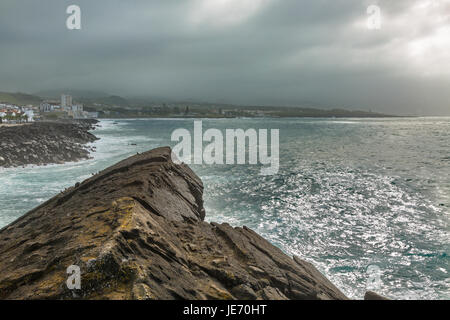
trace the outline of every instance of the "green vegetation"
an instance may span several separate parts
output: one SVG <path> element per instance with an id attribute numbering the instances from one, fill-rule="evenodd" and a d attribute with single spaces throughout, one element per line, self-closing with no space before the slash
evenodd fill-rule
<path id="1" fill-rule="evenodd" d="M 42 115 L 43 118 L 49 120 L 54 120 L 67 118 L 67 116 L 65 112 L 55 111 L 51 111 L 53 112 L 47 112 Z"/>
<path id="2" fill-rule="evenodd" d="M 28 120 L 28 115 L 24 114 L 20 115 L 21 114 L 16 114 L 15 116 L 9 115 L 4 116 L 3 119 L 10 121 L 23 122 L 29 121 Z"/>
<path id="3" fill-rule="evenodd" d="M 38 105 L 40 104 L 42 100 L 40 97 L 23 93 L 10 93 L 0 92 L 0 103 L 4 103 L 18 105 L 27 105 L 29 104 L 34 105 Z"/>

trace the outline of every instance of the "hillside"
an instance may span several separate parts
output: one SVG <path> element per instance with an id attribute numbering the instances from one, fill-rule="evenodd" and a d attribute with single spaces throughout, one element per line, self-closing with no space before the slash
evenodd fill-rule
<path id="1" fill-rule="evenodd" d="M 30 104 L 37 105 L 42 101 L 42 98 L 38 96 L 22 93 L 12 93 L 0 92 L 0 103 L 5 103 L 19 105 L 26 105 Z"/>

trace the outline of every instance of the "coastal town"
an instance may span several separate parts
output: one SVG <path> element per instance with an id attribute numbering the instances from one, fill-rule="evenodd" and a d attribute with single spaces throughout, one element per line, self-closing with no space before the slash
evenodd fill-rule
<path id="1" fill-rule="evenodd" d="M 20 106 L 9 104 L 4 103 L 0 103 L 0 123 L 6 123 L 29 122 L 34 122 L 35 109 L 32 105 L 24 106 Z"/>
<path id="2" fill-rule="evenodd" d="M 75 103 L 71 95 L 62 94 L 60 100 L 47 100 L 43 101 L 39 104 L 28 104 L 22 105 L 9 103 L 0 101 L 0 123 L 14 124 L 28 122 L 32 122 L 42 120 L 77 119 L 94 119 L 98 118 L 98 112 L 89 112 L 83 110 L 83 104 L 79 103 Z"/>

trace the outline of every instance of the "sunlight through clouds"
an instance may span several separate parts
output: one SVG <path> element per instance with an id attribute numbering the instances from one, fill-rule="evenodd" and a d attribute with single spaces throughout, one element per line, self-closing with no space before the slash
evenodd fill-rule
<path id="1" fill-rule="evenodd" d="M 429 75 L 450 74 L 450 0 L 436 0 L 434 1 L 423 1 L 415 4 L 402 18 L 410 20 L 412 39 L 408 41 L 406 49 L 411 62 L 423 75 Z"/>
<path id="2" fill-rule="evenodd" d="M 434 77 L 450 75 L 450 0 L 416 0 L 405 4 L 403 10 L 395 12 L 385 5 L 380 4 L 382 15 L 382 24 L 380 30 L 374 31 L 367 30 L 367 16 L 358 18 L 351 26 L 362 42 L 367 39 L 378 39 L 384 41 L 375 41 L 373 46 L 367 51 L 364 57 L 372 57 L 366 60 L 369 65 L 373 60 L 391 66 L 391 70 L 395 70 L 397 66 L 402 66 L 408 74 L 420 77 L 427 76 Z"/>
<path id="3" fill-rule="evenodd" d="M 410 5 L 406 7 L 404 11 L 396 15 L 387 15 L 386 22 L 386 32 L 388 32 L 392 40 L 391 42 L 390 51 L 396 54 L 408 66 L 409 71 L 419 76 L 450 76 L 450 0 L 422 0 L 420 1 L 412 1 Z"/>

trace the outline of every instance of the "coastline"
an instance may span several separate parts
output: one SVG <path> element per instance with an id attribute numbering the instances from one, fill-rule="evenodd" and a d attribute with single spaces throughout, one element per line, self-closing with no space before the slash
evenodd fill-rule
<path id="1" fill-rule="evenodd" d="M 168 115 L 167 116 L 161 115 L 137 116 L 132 116 L 128 115 L 113 117 L 109 116 L 105 117 L 99 117 L 98 120 L 117 120 L 140 119 L 195 119 L 199 118 L 208 119 L 226 119 L 228 120 L 245 118 L 248 119 L 295 119 L 299 118 L 310 119 L 346 119 L 344 118 L 353 119 L 387 119 L 392 118 L 396 119 L 401 118 L 419 118 L 422 116 L 408 116 L 386 115 L 369 115 L 365 116 L 359 115 L 355 116 L 349 115 L 314 115 L 304 116 L 300 115 L 284 116 L 283 115 L 277 116 L 222 116 L 215 115 L 197 114 L 195 115 L 180 116 Z"/>
<path id="2" fill-rule="evenodd" d="M 27 125 L 31 125 L 31 123 L 26 123 L 12 124 L 4 123 L 0 123 L 0 128 L 5 127 L 14 127 Z"/>

